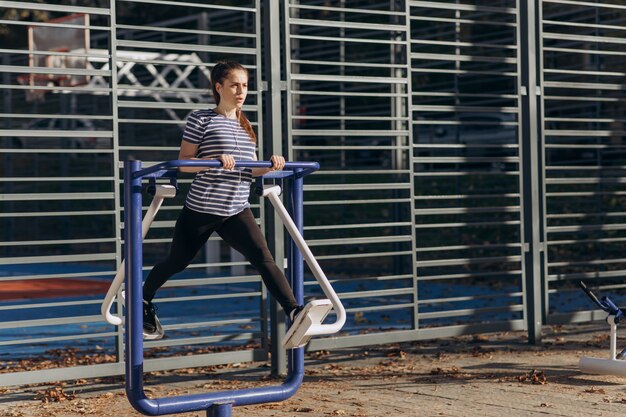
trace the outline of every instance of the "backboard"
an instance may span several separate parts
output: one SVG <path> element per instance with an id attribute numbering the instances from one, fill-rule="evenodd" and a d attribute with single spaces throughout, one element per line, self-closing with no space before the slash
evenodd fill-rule
<path id="1" fill-rule="evenodd" d="M 41 73 L 41 69 L 50 68 L 87 69 L 87 56 L 89 52 L 89 14 L 73 14 L 47 21 L 44 25 L 31 25 L 28 29 L 29 59 L 29 67 L 38 69 L 32 73 L 17 77 L 21 84 L 33 86 L 65 86 L 72 87 L 86 84 L 89 80 L 87 75 L 79 75 L 63 73 L 47 74 Z M 27 95 L 27 101 L 43 101 L 46 89 L 31 89 Z"/>

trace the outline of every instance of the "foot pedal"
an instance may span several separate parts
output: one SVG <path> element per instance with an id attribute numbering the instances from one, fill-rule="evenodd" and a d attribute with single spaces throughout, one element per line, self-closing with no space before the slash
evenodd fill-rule
<path id="1" fill-rule="evenodd" d="M 314 331 L 317 326 L 321 326 L 323 321 L 331 310 L 333 306 L 330 300 L 324 299 L 319 300 L 314 300 L 308 303 L 304 308 L 297 316 L 289 329 L 282 342 L 283 349 L 292 349 L 305 346 L 313 335 L 317 334 Z"/>
<path id="2" fill-rule="evenodd" d="M 144 329 L 143 334 L 143 339 L 146 340 L 159 340 L 163 338 L 164 336 L 164 330 L 158 318 L 159 317 L 155 317 L 156 329 L 153 333 L 147 333 Z"/>
<path id="3" fill-rule="evenodd" d="M 146 340 L 159 340 L 163 338 L 164 336 L 164 330 L 161 324 L 159 319 L 155 316 L 156 329 L 155 332 L 151 333 L 147 333 L 146 331 L 143 331 L 143 339 Z M 125 306 L 125 290 L 121 290 L 121 299 L 124 306 Z"/>

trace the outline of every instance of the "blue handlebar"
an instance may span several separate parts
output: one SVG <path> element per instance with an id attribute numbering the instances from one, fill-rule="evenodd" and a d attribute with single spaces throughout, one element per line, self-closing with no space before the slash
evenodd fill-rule
<path id="1" fill-rule="evenodd" d="M 199 167 L 216 168 L 222 166 L 222 162 L 215 160 L 170 160 L 145 168 L 133 173 L 133 178 L 144 177 L 157 172 L 170 170 L 181 167 Z M 283 170 L 303 170 L 302 175 L 306 175 L 320 169 L 319 163 L 315 162 L 286 162 Z M 235 167 L 248 168 L 272 168 L 272 162 L 268 161 L 235 161 Z"/>
<path id="2" fill-rule="evenodd" d="M 594 293 L 586 286 L 584 282 L 580 281 L 579 285 L 592 301 L 611 316 L 614 316 L 614 322 L 618 324 L 620 320 L 625 317 L 624 312 L 614 303 L 606 296 L 601 297 L 599 300 Z"/>
<path id="3" fill-rule="evenodd" d="M 614 315 L 615 317 L 615 322 L 617 323 L 620 319 L 624 317 L 624 315 L 619 307 L 618 307 L 606 296 L 601 297 L 601 302 L 606 306 L 605 311 L 609 313 L 610 315 Z"/>

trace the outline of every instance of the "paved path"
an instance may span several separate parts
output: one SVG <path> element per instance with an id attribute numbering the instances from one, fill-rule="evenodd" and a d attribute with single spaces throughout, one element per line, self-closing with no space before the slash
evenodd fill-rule
<path id="1" fill-rule="evenodd" d="M 465 416 L 469 417 L 566 416 L 571 417 L 622 416 L 626 414 L 626 379 L 610 376 L 583 375 L 577 370 L 578 358 L 583 354 L 605 357 L 608 347 L 608 332 L 604 332 L 604 327 L 571 327 L 546 329 L 543 347 L 531 347 L 526 344 L 523 333 L 499 334 L 349 350 L 313 353 L 307 356 L 305 383 L 295 396 L 286 402 L 234 408 L 233 417 L 314 417 L 331 416 L 360 417 Z M 124 395 L 121 378 L 109 379 L 54 386 L 25 387 L 4 391 L 0 397 L 0 417 L 78 417 L 86 416 L 109 417 L 131 417 L 140 416 L 129 405 Z M 256 364 L 248 364 L 228 369 L 206 368 L 154 374 L 146 376 L 147 394 L 156 396 L 177 395 L 279 383 L 266 377 L 268 369 Z M 189 413 L 184 416 L 206 417 L 206 413 Z"/>

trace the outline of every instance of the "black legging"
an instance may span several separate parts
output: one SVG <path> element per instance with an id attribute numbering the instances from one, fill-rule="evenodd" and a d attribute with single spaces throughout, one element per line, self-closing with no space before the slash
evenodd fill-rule
<path id="1" fill-rule="evenodd" d="M 164 261 L 156 264 L 149 274 L 143 286 L 143 298 L 149 302 L 153 299 L 158 289 L 173 275 L 184 270 L 189 264 L 213 232 L 217 232 L 230 246 L 244 255 L 247 259 L 260 273 L 264 283 L 270 292 L 288 314 L 298 305 L 295 299 L 287 280 L 276 264 L 268 248 L 267 243 L 249 208 L 231 217 L 225 217 L 197 212 L 185 207 L 180 214 L 175 227 L 174 235 L 169 255 Z"/>

